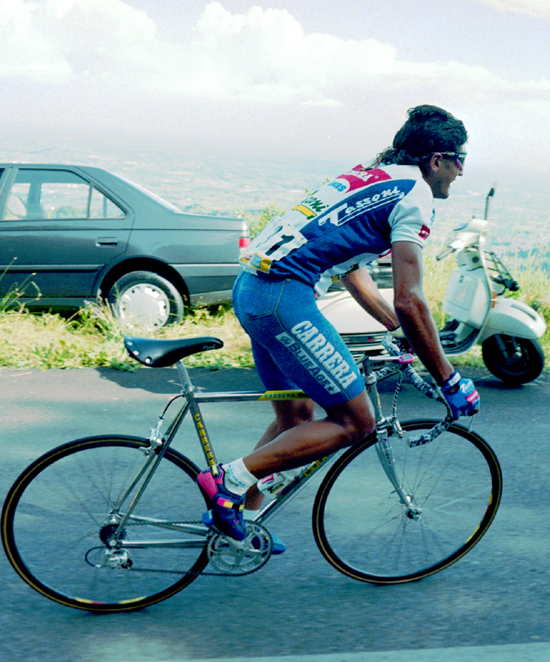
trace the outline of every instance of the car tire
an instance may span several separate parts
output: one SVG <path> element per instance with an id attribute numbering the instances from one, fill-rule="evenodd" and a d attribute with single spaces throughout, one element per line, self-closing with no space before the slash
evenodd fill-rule
<path id="1" fill-rule="evenodd" d="M 126 329 L 131 330 L 152 331 L 174 323 L 182 322 L 185 310 L 184 299 L 173 283 L 156 273 L 148 271 L 134 271 L 126 274 L 116 280 L 108 292 L 107 299 L 115 316 Z"/>

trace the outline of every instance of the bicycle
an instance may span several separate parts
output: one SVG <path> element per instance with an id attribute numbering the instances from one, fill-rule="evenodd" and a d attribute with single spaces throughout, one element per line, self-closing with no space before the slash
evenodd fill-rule
<path id="1" fill-rule="evenodd" d="M 315 496 L 312 517 L 314 537 L 323 556 L 338 570 L 353 579 L 376 584 L 398 584 L 422 579 L 455 563 L 483 537 L 497 513 L 502 491 L 501 469 L 494 452 L 482 437 L 449 419 L 398 422 L 397 397 L 405 374 L 426 396 L 443 399 L 412 367 L 413 356 L 402 354 L 389 338 L 383 342 L 392 356 L 364 357 L 362 371 L 376 414 L 376 431 L 358 444 L 308 465 L 247 524 L 248 536 L 240 542 L 227 538 L 201 520 L 209 505 L 195 483 L 200 468 L 170 446 L 184 418 L 190 414 L 209 466 L 218 463 L 200 409 L 200 403 L 226 401 L 239 402 L 307 397 L 302 391 L 196 393 L 182 359 L 192 354 L 222 347 L 222 341 L 208 337 L 179 340 L 156 340 L 127 336 L 124 341 L 129 354 L 142 363 L 154 367 L 176 366 L 183 390 L 167 403 L 148 439 L 115 435 L 83 438 L 62 445 L 41 456 L 22 472 L 9 492 L 3 508 L 1 522 L 3 546 L 15 571 L 34 589 L 60 604 L 95 612 L 129 611 L 152 605 L 177 593 L 202 574 L 245 575 L 258 570 L 271 558 L 272 538 L 264 524 L 322 468 L 329 468 Z M 396 375 L 391 416 L 384 418 L 376 383 Z M 163 435 L 160 430 L 168 409 L 178 397 L 184 400 Z"/>

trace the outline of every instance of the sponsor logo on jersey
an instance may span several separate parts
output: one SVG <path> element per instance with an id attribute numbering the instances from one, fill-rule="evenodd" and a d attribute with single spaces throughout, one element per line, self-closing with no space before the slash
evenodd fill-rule
<path id="1" fill-rule="evenodd" d="M 390 180 L 391 176 L 387 174 L 384 170 L 378 169 L 366 169 L 362 166 L 358 165 L 349 172 L 336 178 L 336 182 L 340 183 L 340 180 L 344 180 L 348 184 L 343 184 L 349 193 L 357 189 L 365 187 L 381 181 Z"/>
<path id="2" fill-rule="evenodd" d="M 293 327 L 290 334 L 285 331 L 275 337 L 290 350 L 314 378 L 331 394 L 335 394 L 346 388 L 357 379 L 357 374 L 343 358 L 310 321 L 304 320 Z"/>
<path id="3" fill-rule="evenodd" d="M 323 225 L 328 222 L 337 226 L 342 225 L 357 216 L 370 213 L 388 204 L 396 202 L 402 199 L 405 194 L 397 185 L 387 188 L 370 196 L 359 194 L 351 197 L 348 201 L 324 214 L 318 220 L 319 225 Z"/>
<path id="4" fill-rule="evenodd" d="M 311 195 L 296 206 L 292 209 L 300 212 L 305 215 L 308 219 L 313 218 L 323 211 L 329 207 L 329 204 L 322 201 L 318 198 L 313 195 Z"/>
<path id="5" fill-rule="evenodd" d="M 419 235 L 423 240 L 426 240 L 430 234 L 430 229 L 428 226 L 424 225 L 422 225 Z"/>
<path id="6" fill-rule="evenodd" d="M 247 252 L 242 254 L 239 260 L 241 264 L 251 267 L 258 271 L 265 273 L 269 273 L 272 261 L 264 255 L 256 252 L 256 253 Z"/>

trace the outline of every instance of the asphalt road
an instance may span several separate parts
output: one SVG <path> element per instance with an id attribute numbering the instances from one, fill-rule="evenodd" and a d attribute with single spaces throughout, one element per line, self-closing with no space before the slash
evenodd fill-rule
<path id="1" fill-rule="evenodd" d="M 245 578 L 200 577 L 189 588 L 165 602 L 136 613 L 97 616 L 63 607 L 40 596 L 21 581 L 2 554 L 0 558 L 0 660 L 7 662 L 34 660 L 41 662 L 171 662 L 200 659 L 343 662 L 497 660 L 550 660 L 549 580 L 550 539 L 546 498 L 548 492 L 550 421 L 549 417 L 550 375 L 518 389 L 509 389 L 484 371 L 471 371 L 482 397 L 482 412 L 474 421 L 474 429 L 488 439 L 501 461 L 505 484 L 502 506 L 488 534 L 467 556 L 452 567 L 421 582 L 393 587 L 376 587 L 351 580 L 330 567 L 315 547 L 310 524 L 313 491 L 308 489 L 269 524 L 272 531 L 285 540 L 289 550 L 282 556 L 272 558 L 263 570 Z M 108 370 L 26 371 L 0 370 L 1 455 L 0 496 L 1 501 L 19 472 L 42 452 L 71 439 L 94 434 L 114 433 L 147 436 L 169 394 L 176 392 L 173 370 L 142 370 L 132 374 Z M 271 418 L 269 405 L 262 403 L 205 405 L 203 412 L 220 460 L 229 460 L 248 452 Z M 207 390 L 249 390 L 260 386 L 254 371 L 192 371 L 197 383 Z M 402 419 L 441 415 L 440 407 L 420 396 L 409 386 L 404 389 L 400 409 Z M 201 451 L 185 426 L 174 446 L 202 466 Z"/>

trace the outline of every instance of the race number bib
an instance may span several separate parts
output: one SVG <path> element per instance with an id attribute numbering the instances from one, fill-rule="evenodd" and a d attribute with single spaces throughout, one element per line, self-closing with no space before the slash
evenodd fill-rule
<path id="1" fill-rule="evenodd" d="M 284 257 L 291 251 L 301 246 L 307 242 L 306 238 L 290 223 L 283 218 L 276 217 L 259 233 L 240 256 L 240 263 L 264 273 L 269 273 L 272 263 Z"/>

